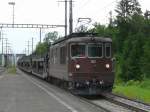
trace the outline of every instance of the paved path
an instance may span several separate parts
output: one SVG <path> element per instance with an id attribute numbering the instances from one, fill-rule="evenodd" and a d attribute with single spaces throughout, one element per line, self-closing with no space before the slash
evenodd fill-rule
<path id="1" fill-rule="evenodd" d="M 23 73 L 20 71 L 18 71 L 17 74 L 4 74 L 0 76 L 0 112 L 103 112 L 103 111 L 96 107 L 85 102 L 80 101 L 78 98 L 65 91 L 60 89 L 41 80 L 34 77 L 32 77 Z"/>
<path id="2" fill-rule="evenodd" d="M 0 66 L 0 76 L 4 70 L 4 68 Z"/>

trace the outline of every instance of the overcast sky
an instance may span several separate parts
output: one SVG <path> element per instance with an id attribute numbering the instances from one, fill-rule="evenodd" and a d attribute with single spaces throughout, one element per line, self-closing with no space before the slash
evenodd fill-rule
<path id="1" fill-rule="evenodd" d="M 14 20 L 16 24 L 64 24 L 64 3 L 58 3 L 59 0 L 17 0 L 13 0 L 15 3 L 15 20 Z M 108 23 L 109 11 L 112 11 L 114 16 L 115 14 L 114 10 L 116 7 L 117 1 L 120 1 L 118 0 L 72 0 L 74 1 L 73 5 L 73 9 L 74 29 L 77 25 L 77 18 L 84 17 L 88 17 L 92 19 L 92 23 L 99 22 L 103 24 L 107 24 Z M 32 37 L 34 38 L 34 47 L 39 40 L 39 29 L 3 29 L 3 33 L 4 33 L 3 37 L 8 39 L 11 47 L 15 53 L 22 53 L 25 48 L 27 49 L 27 41 L 30 40 L 30 42 Z M 12 23 L 12 6 L 7 3 L 10 2 L 10 0 L 0 0 L 0 23 Z M 140 3 L 143 11 L 147 10 L 146 9 L 150 10 L 149 3 L 150 5 L 150 0 L 139 0 Z M 52 29 L 42 30 L 42 39 L 46 33 L 50 31 L 59 31 L 61 35 L 64 35 L 64 29 L 62 28 L 58 28 L 56 29 Z M 1 52 L 1 40 L 0 42 L 0 54 Z M 60 0 L 60 1 L 64 1 L 62 0 Z M 31 41 L 30 43 L 31 46 Z"/>

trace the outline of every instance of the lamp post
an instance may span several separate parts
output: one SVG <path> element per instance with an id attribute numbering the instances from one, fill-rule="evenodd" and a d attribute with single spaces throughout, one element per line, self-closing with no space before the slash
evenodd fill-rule
<path id="1" fill-rule="evenodd" d="M 13 18 L 13 25 L 14 23 L 14 10 L 15 2 L 8 2 L 8 4 L 13 6 L 13 16 L 12 14 Z"/>

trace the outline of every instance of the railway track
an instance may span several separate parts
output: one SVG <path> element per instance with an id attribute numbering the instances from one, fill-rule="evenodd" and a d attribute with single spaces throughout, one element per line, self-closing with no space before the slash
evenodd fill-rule
<path id="1" fill-rule="evenodd" d="M 88 98 L 78 96 L 74 95 L 69 91 L 67 89 L 61 88 L 60 87 L 58 88 L 64 91 L 64 90 L 68 93 L 66 94 L 72 97 L 76 97 L 80 102 L 86 103 L 85 104 L 94 106 L 94 107 L 104 111 L 101 112 L 133 112 L 128 109 L 124 107 L 120 106 L 117 105 L 111 102 L 110 102 L 103 98 L 101 99 L 100 100 L 98 95 L 98 101 L 97 98 L 88 99 Z M 34 76 L 32 77 L 38 79 L 38 80 L 46 83 L 47 84 L 51 83 L 49 82 L 44 82 L 46 81 L 39 79 L 41 78 L 35 77 Z M 59 86 L 55 85 L 53 86 L 57 87 Z"/>
<path id="2" fill-rule="evenodd" d="M 90 99 L 88 98 L 82 98 L 81 96 L 81 99 L 86 101 L 100 108 L 104 108 L 102 109 L 105 110 L 107 112 L 150 112 L 150 105 L 145 103 L 140 102 L 133 100 L 120 96 L 114 94 L 110 94 L 106 93 L 108 94 L 102 94 L 101 99 L 98 95 L 97 98 Z"/>
<path id="3" fill-rule="evenodd" d="M 100 95 L 102 96 L 97 96 L 93 98 L 93 97 L 91 98 L 87 97 L 83 97 L 77 96 L 81 102 L 84 102 L 92 105 L 105 111 L 106 112 L 150 112 L 150 105 L 136 101 L 131 100 L 123 97 L 112 94 L 108 94 L 109 93 L 105 94 Z M 72 94 L 68 94 L 72 96 L 75 96 Z M 65 91 L 67 91 L 69 93 L 69 91 L 65 89 Z M 56 84 L 55 86 L 57 86 Z M 62 89 L 61 87 L 60 89 Z"/>
<path id="4" fill-rule="evenodd" d="M 95 107 L 102 108 L 104 110 L 106 111 L 104 112 L 133 112 L 133 111 L 127 108 L 116 104 L 107 100 L 108 99 L 103 98 L 99 98 L 99 95 L 98 98 L 91 99 L 83 98 L 81 96 L 81 99 L 91 104 L 92 105 L 97 106 Z"/>
<path id="5" fill-rule="evenodd" d="M 123 107 L 125 107 L 132 111 L 141 112 L 150 112 L 150 105 L 145 103 L 134 100 L 129 99 L 125 97 L 113 94 L 108 93 L 106 94 L 102 94 L 103 97 L 110 102 L 115 103 L 113 104 L 119 105 Z"/>
<path id="6" fill-rule="evenodd" d="M 150 112 L 150 105 L 140 102 L 135 101 L 119 96 L 112 94 L 108 94 L 109 93 L 105 94 L 100 95 L 102 96 L 97 96 L 93 98 L 92 96 L 92 98 L 86 97 L 87 98 L 83 97 L 77 96 L 81 101 L 92 105 L 105 111 L 106 112 Z M 69 93 L 70 93 L 69 91 L 63 88 L 59 88 L 62 89 L 68 92 Z M 73 94 L 69 94 L 69 95 L 74 96 Z M 56 86 L 58 87 L 59 86 L 55 85 Z"/>

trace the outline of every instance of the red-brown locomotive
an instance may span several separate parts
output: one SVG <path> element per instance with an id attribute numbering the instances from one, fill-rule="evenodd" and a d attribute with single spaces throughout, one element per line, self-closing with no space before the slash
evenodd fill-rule
<path id="1" fill-rule="evenodd" d="M 48 55 L 43 57 L 28 56 L 22 58 L 18 60 L 18 67 L 23 70 L 31 73 L 51 82 L 69 89 L 69 90 L 75 94 L 84 95 L 97 95 L 103 92 L 111 92 L 112 88 L 113 88 L 114 78 L 114 63 L 112 57 L 112 42 L 111 38 L 101 37 L 96 36 L 92 34 L 86 34 L 80 33 L 78 34 L 73 34 L 63 38 L 61 38 L 51 45 L 48 52 Z"/>

